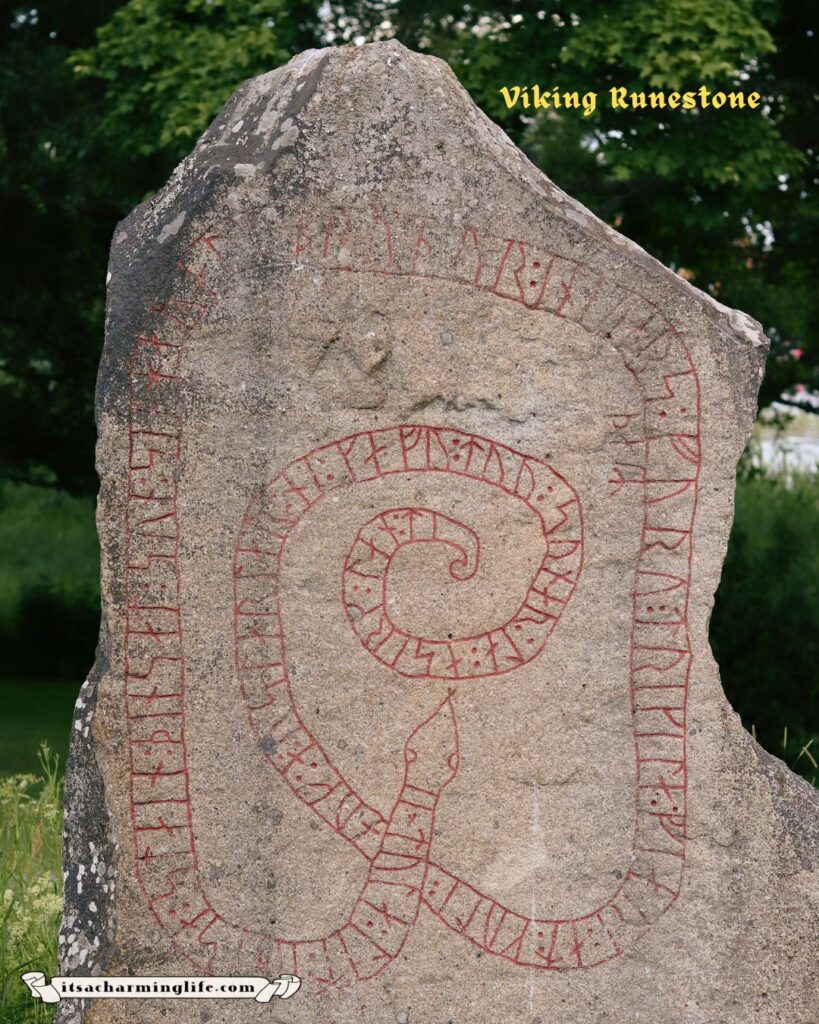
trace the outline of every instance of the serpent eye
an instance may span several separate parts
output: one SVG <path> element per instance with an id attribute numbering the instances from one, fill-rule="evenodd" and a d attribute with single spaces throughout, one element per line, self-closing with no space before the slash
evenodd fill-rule
<path id="1" fill-rule="evenodd" d="M 449 767 L 453 770 L 457 770 L 459 763 L 459 755 L 457 752 L 453 752 L 448 759 L 448 763 Z"/>
<path id="2" fill-rule="evenodd" d="M 404 754 L 405 760 L 408 764 L 417 761 L 417 751 L 411 748 L 407 748 Z"/>

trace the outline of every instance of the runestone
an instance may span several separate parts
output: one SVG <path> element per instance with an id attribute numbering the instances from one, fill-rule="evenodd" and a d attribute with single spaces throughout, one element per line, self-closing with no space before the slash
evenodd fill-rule
<path id="1" fill-rule="evenodd" d="M 68 974 L 301 977 L 303 987 L 287 1002 L 163 1000 L 63 1002 L 61 1022 L 385 1022 L 431 1024 L 733 1024 L 819 1021 L 819 802 L 815 791 L 756 745 L 726 701 L 708 642 L 708 621 L 731 527 L 735 469 L 752 427 L 767 343 L 757 323 L 716 303 L 600 221 L 544 177 L 474 105 L 445 64 L 391 42 L 307 52 L 239 89 L 165 187 L 118 226 L 112 246 L 106 340 L 97 390 L 103 614 L 97 661 L 77 703 L 68 776 L 62 968 Z"/>

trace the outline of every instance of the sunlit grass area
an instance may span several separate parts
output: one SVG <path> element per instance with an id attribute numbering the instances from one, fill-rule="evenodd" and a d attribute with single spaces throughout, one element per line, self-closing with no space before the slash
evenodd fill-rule
<path id="1" fill-rule="evenodd" d="M 19 774 L 0 779 L 0 963 L 0 1021 L 4 1024 L 39 1024 L 53 1019 L 54 1009 L 33 998 L 19 976 L 27 971 L 38 970 L 50 977 L 57 972 L 57 935 L 62 903 L 61 847 L 63 785 L 57 757 L 44 743 L 40 749 L 40 769 L 38 774 Z"/>

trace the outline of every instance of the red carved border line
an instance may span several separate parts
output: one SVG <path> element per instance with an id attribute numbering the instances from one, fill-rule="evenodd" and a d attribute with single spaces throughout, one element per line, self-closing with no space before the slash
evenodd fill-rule
<path id="1" fill-rule="evenodd" d="M 351 626 L 368 652 L 407 677 L 461 679 L 497 675 L 538 654 L 575 588 L 582 552 L 580 504 L 570 486 L 544 463 L 492 441 L 443 427 L 409 426 L 366 432 L 322 447 L 294 462 L 255 498 L 244 519 L 235 557 L 237 664 L 252 724 L 269 761 L 299 799 L 368 860 L 368 875 L 345 922 L 329 936 L 297 941 L 257 934 L 224 920 L 206 894 L 197 863 L 190 802 L 184 728 L 184 659 L 180 610 L 178 484 L 183 426 L 179 360 L 186 335 L 202 324 L 217 297 L 207 281 L 220 255 L 217 235 L 205 234 L 191 244 L 171 285 L 174 294 L 149 308 L 131 353 L 129 487 L 126 522 L 126 701 L 131 755 L 132 815 L 138 877 L 153 914 L 181 951 L 202 969 L 224 973 L 286 970 L 304 974 L 319 992 L 380 973 L 399 953 L 422 906 L 484 951 L 518 965 L 556 970 L 594 967 L 618 956 L 670 907 L 680 892 L 686 825 L 686 701 L 691 662 L 687 623 L 693 526 L 700 464 L 700 387 L 689 351 L 675 327 L 648 301 L 574 262 L 524 242 L 495 239 L 464 229 L 378 211 L 361 220 L 336 208 L 314 224 L 300 226 L 295 256 L 327 270 L 451 280 L 582 325 L 616 347 L 643 394 L 642 414 L 614 413 L 611 420 L 626 453 L 611 475 L 612 492 L 638 485 L 644 496 L 641 544 L 633 589 L 630 685 L 637 773 L 634 843 L 622 882 L 604 904 L 574 919 L 532 921 L 433 862 L 430 840 L 439 795 L 457 770 L 458 744 L 452 693 L 406 741 L 404 782 L 387 815 L 366 805 L 333 766 L 300 720 L 288 686 L 273 564 L 297 519 L 327 492 L 333 461 L 347 485 L 391 472 L 459 473 L 498 487 L 526 502 L 540 518 L 546 555 L 520 609 L 505 627 L 447 645 L 408 635 L 381 613 L 388 571 L 403 528 L 453 547 L 453 578 L 467 579 L 477 564 L 479 541 L 469 527 L 427 509 L 387 509 L 362 527 L 342 569 L 343 595 Z M 521 486 L 521 476 L 534 470 L 533 481 L 558 489 L 545 508 L 527 500 L 545 491 Z M 368 578 L 378 601 L 351 589 Z M 513 642 L 515 624 L 528 630 L 526 648 Z M 466 450 L 481 460 L 467 467 L 454 459 Z M 444 764 L 430 752 L 447 751 Z"/>

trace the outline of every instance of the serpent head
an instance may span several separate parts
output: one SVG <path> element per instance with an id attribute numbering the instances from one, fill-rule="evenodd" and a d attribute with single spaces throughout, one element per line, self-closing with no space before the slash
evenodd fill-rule
<path id="1" fill-rule="evenodd" d="M 457 725 L 450 693 L 438 708 L 410 734 L 404 746 L 405 782 L 418 789 L 425 790 L 437 796 L 454 777 L 457 772 L 459 759 L 459 746 Z"/>

